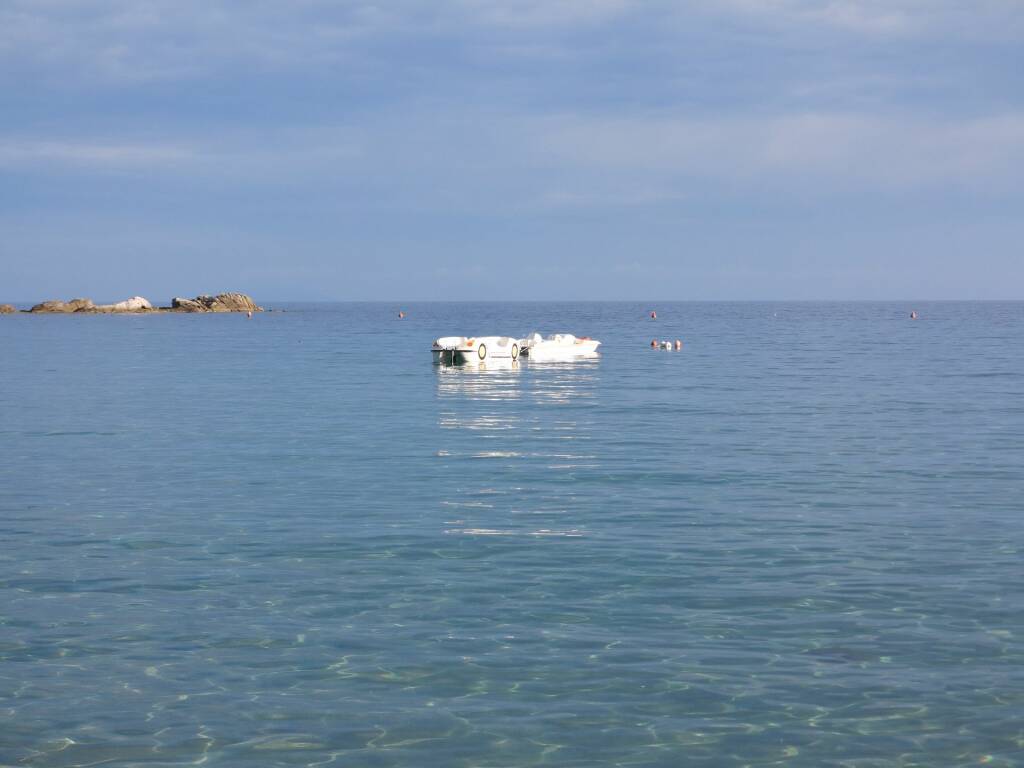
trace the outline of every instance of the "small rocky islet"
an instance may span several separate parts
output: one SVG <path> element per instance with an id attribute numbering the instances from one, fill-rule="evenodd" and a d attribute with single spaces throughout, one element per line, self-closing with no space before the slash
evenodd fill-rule
<path id="1" fill-rule="evenodd" d="M 190 313 L 257 312 L 264 311 L 248 295 L 240 293 L 222 293 L 214 296 L 200 295 L 193 298 L 174 297 L 169 307 L 156 307 L 148 300 L 140 296 L 135 296 L 120 302 L 109 304 L 96 304 L 89 298 L 77 298 L 66 301 L 60 300 L 50 300 L 39 303 L 21 312 L 36 314 L 97 314 L 130 313 L 138 314 L 175 312 Z M 0 307 L 0 314 L 10 314 L 19 311 L 12 305 L 3 303 Z"/>

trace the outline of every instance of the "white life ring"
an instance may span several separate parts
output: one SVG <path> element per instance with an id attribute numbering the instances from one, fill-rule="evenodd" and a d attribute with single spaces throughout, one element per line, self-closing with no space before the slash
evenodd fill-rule
<path id="1" fill-rule="evenodd" d="M 486 359 L 487 353 L 487 349 L 485 344 L 480 344 L 477 350 L 479 359 L 482 361 Z"/>
<path id="2" fill-rule="evenodd" d="M 513 361 L 517 360 L 520 351 L 517 343 L 513 343 L 511 349 L 511 357 Z"/>

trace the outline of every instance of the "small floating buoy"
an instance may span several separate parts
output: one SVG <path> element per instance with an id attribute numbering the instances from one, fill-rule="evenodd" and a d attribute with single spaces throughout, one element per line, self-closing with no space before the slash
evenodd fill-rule
<path id="1" fill-rule="evenodd" d="M 681 350 L 683 345 L 681 340 L 677 339 L 674 344 L 674 349 L 677 351 Z"/>
<path id="2" fill-rule="evenodd" d="M 670 341 L 666 340 L 661 342 L 661 348 L 665 350 L 671 350 L 672 348 L 672 344 Z"/>
<path id="3" fill-rule="evenodd" d="M 252 317 L 252 311 L 250 310 L 248 311 L 247 312 L 247 319 L 251 319 Z"/>

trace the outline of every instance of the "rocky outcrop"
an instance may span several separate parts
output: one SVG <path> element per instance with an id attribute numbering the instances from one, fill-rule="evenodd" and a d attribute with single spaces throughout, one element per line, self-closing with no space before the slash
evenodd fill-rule
<path id="1" fill-rule="evenodd" d="M 108 305 L 101 305 L 97 308 L 104 311 L 117 312 L 133 312 L 150 310 L 154 309 L 153 305 L 146 299 L 140 296 L 135 296 L 126 300 Z"/>
<path id="2" fill-rule="evenodd" d="M 249 296 L 241 293 L 223 293 L 215 296 L 201 295 L 191 299 L 177 297 L 172 300 L 172 310 L 187 312 L 245 312 L 262 311 L 261 307 L 257 306 Z"/>
<path id="3" fill-rule="evenodd" d="M 0 314 L 11 314 L 17 311 L 13 305 L 9 304 L 0 304 Z"/>
<path id="4" fill-rule="evenodd" d="M 67 306 L 65 302 L 58 300 L 48 300 L 35 305 L 30 308 L 29 312 L 34 313 L 60 313 L 67 312 Z"/>
<path id="5" fill-rule="evenodd" d="M 254 312 L 263 311 L 248 295 L 237 293 L 223 293 L 215 296 L 201 295 L 193 299 L 181 298 L 173 298 L 171 307 L 155 308 L 145 297 L 137 296 L 116 303 L 97 305 L 91 300 L 86 298 L 79 298 L 68 301 L 54 300 L 45 301 L 33 306 L 29 311 L 33 313 L 136 313 L 176 311 L 181 312 Z M 0 305 L 0 313 L 17 311 L 10 305 Z M 11 307 L 6 311 L 3 307 Z"/>
<path id="6" fill-rule="evenodd" d="M 196 300 L 176 297 L 172 299 L 171 309 L 184 312 L 203 312 L 208 311 L 205 306 Z"/>
<path id="7" fill-rule="evenodd" d="M 143 297 L 136 296 L 114 304 L 96 305 L 91 299 L 83 298 L 77 298 L 66 302 L 58 300 L 49 300 L 33 306 L 29 311 L 33 313 L 108 313 L 153 311 L 153 305 Z"/>
<path id="8" fill-rule="evenodd" d="M 93 306 L 92 300 L 87 299 L 74 299 L 68 302 L 60 300 L 48 300 L 40 303 L 33 306 L 29 311 L 33 313 L 72 313 L 85 306 Z"/>

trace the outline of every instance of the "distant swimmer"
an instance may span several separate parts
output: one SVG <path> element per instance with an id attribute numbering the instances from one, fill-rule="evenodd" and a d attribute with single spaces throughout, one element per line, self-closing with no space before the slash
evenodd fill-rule
<path id="1" fill-rule="evenodd" d="M 916 311 L 912 310 L 910 317 L 911 320 L 915 320 L 918 319 L 918 315 L 917 315 Z"/>
<path id="2" fill-rule="evenodd" d="M 252 311 L 250 310 L 248 311 L 247 312 L 247 318 L 250 319 L 252 318 Z"/>
<path id="3" fill-rule="evenodd" d="M 650 345 L 652 349 L 657 349 L 659 345 L 658 340 L 654 339 L 655 340 L 652 340 Z"/>
<path id="4" fill-rule="evenodd" d="M 657 319 L 657 316 L 656 311 L 651 311 L 650 314 L 650 318 L 653 319 Z"/>
<path id="5" fill-rule="evenodd" d="M 683 345 L 681 340 L 677 339 L 676 341 L 675 339 L 674 347 L 676 351 L 677 351 L 681 350 Z"/>
<path id="6" fill-rule="evenodd" d="M 405 316 L 405 315 L 404 311 L 399 311 L 398 315 L 399 319 L 403 319 Z"/>

